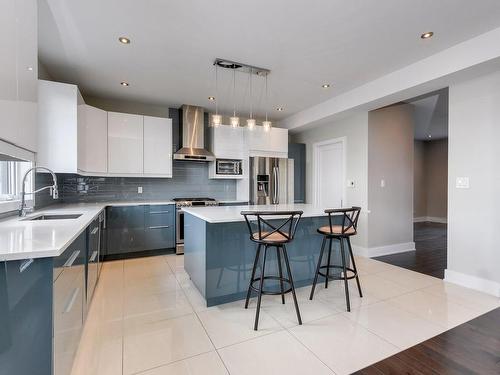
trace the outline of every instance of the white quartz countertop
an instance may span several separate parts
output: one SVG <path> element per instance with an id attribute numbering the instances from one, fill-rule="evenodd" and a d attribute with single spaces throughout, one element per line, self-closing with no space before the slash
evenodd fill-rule
<path id="1" fill-rule="evenodd" d="M 183 211 L 210 223 L 219 223 L 243 221 L 244 217 L 241 215 L 241 211 L 283 211 L 298 210 L 303 211 L 302 217 L 312 217 L 325 216 L 324 208 L 309 204 L 281 204 L 279 205 L 252 205 L 230 206 L 198 207 L 189 207 L 183 208 Z"/>
<path id="2" fill-rule="evenodd" d="M 55 257 L 61 255 L 65 250 L 107 206 L 161 205 L 174 204 L 174 201 L 122 201 L 118 202 L 106 202 L 53 205 L 35 212 L 23 218 L 13 216 L 0 221 L 0 261 L 48 257 Z M 75 219 L 28 221 L 27 218 L 41 215 L 42 214 L 83 214 L 79 218 Z"/>

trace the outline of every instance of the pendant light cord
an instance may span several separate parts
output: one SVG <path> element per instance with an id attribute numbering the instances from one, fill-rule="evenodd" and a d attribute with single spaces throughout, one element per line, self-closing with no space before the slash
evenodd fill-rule
<path id="1" fill-rule="evenodd" d="M 236 85 L 235 84 L 235 75 L 236 71 L 233 67 L 233 116 L 236 117 L 236 104 L 235 89 Z"/>
<path id="2" fill-rule="evenodd" d="M 265 85 L 266 103 L 266 109 L 265 113 L 266 123 L 268 120 L 268 107 L 269 103 L 268 98 L 268 76 L 266 73 L 265 80 Z"/>
<path id="3" fill-rule="evenodd" d="M 249 88 L 250 106 L 250 119 L 253 119 L 253 108 L 252 91 L 252 69 L 250 69 L 250 75 Z"/>
<path id="4" fill-rule="evenodd" d="M 218 93 L 218 66 L 219 65 L 215 64 L 215 103 L 216 115 L 218 115 L 218 102 L 219 98 Z"/>

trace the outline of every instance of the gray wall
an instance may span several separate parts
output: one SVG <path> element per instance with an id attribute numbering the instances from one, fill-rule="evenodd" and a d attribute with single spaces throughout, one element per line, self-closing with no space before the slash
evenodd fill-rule
<path id="1" fill-rule="evenodd" d="M 414 141 L 414 217 L 417 218 L 427 217 L 432 218 L 437 218 L 441 220 L 446 220 L 447 216 L 448 162 L 448 140 L 444 139 L 431 141 Z"/>
<path id="2" fill-rule="evenodd" d="M 500 137 L 500 71 L 496 73 L 465 82 L 450 86 L 449 93 L 449 127 L 448 226 L 448 268 L 445 278 L 458 282 L 464 283 L 500 296 L 500 253 L 497 233 L 500 227 L 500 148 L 498 144 Z M 469 177 L 470 189 L 456 189 L 456 177 Z"/>
<path id="3" fill-rule="evenodd" d="M 325 125 L 294 134 L 290 137 L 294 143 L 306 143 L 306 203 L 313 203 L 313 178 L 312 174 L 313 166 L 313 143 L 346 136 L 346 180 L 355 180 L 355 188 L 346 188 L 346 205 L 359 205 L 363 209 L 359 225 L 359 234 L 352 242 L 358 246 L 367 247 L 367 215 L 366 211 L 368 208 L 367 191 L 368 149 L 368 112 L 363 112 Z"/>
<path id="4" fill-rule="evenodd" d="M 70 174 L 57 175 L 60 180 L 61 197 L 64 203 L 127 200 L 169 200 L 176 197 L 209 197 L 221 200 L 232 200 L 236 198 L 236 185 L 234 180 L 208 180 L 208 167 L 206 163 L 174 161 L 173 178 L 156 178 L 86 177 Z M 138 186 L 142 186 L 143 190 L 142 194 L 137 193 Z"/>
<path id="5" fill-rule="evenodd" d="M 368 247 L 375 247 L 412 243 L 413 237 L 413 106 L 408 104 L 399 104 L 369 112 L 368 139 L 368 199 L 370 212 L 368 223 Z M 385 187 L 381 187 L 381 180 L 385 180 Z"/>

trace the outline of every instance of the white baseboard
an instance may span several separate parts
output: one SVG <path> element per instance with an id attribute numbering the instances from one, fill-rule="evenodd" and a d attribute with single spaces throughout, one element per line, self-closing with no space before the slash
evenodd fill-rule
<path id="1" fill-rule="evenodd" d="M 402 243 L 377 247 L 373 247 L 369 248 L 358 246 L 353 245 L 353 251 L 356 255 L 370 258 L 380 256 L 393 254 L 415 250 L 415 242 L 409 242 L 407 243 Z"/>
<path id="2" fill-rule="evenodd" d="M 500 283 L 470 275 L 447 269 L 445 269 L 445 276 L 444 280 L 451 283 L 457 284 L 464 287 L 476 290 L 498 297 L 500 297 Z"/>
<path id="3" fill-rule="evenodd" d="M 413 219 L 414 223 L 421 222 L 428 222 L 443 223 L 447 223 L 447 218 L 427 216 L 422 216 L 424 217 L 416 217 Z"/>

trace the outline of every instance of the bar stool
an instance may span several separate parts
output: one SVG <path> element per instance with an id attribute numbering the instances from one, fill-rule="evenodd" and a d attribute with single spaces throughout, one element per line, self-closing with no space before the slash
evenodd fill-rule
<path id="1" fill-rule="evenodd" d="M 241 213 L 244 217 L 248 227 L 250 235 L 250 240 L 258 244 L 245 304 L 247 310 L 252 290 L 256 292 L 258 296 L 256 313 L 254 326 L 254 330 L 258 330 L 258 324 L 262 295 L 281 295 L 282 303 L 285 304 L 285 294 L 291 292 L 293 297 L 297 317 L 299 324 L 302 324 L 300 313 L 295 292 L 293 280 L 286 248 L 286 244 L 290 243 L 293 239 L 303 211 L 242 211 Z M 268 249 L 273 247 L 276 249 L 278 268 L 278 276 L 274 275 L 265 275 L 266 261 Z M 280 291 L 264 290 L 264 280 L 272 280 L 279 281 L 280 287 Z M 262 247 L 264 247 L 264 254 L 261 263 L 261 273 L 259 277 L 255 277 Z M 282 262 L 281 257 L 283 256 L 288 277 L 283 277 Z M 284 283 L 288 283 L 288 288 L 285 289 Z M 258 286 L 253 285 L 258 282 Z"/>
<path id="2" fill-rule="evenodd" d="M 357 234 L 357 225 L 361 209 L 359 206 L 345 209 L 328 209 L 324 211 L 328 215 L 329 225 L 321 227 L 317 230 L 323 237 L 322 244 L 315 275 L 310 295 L 312 301 L 319 274 L 325 278 L 325 288 L 328 288 L 328 280 L 343 280 L 344 282 L 347 311 L 350 311 L 350 302 L 349 295 L 348 280 L 355 278 L 359 292 L 360 297 L 363 297 L 361 287 L 350 241 L 350 237 Z M 342 266 L 331 264 L 332 240 L 338 240 L 340 244 L 340 251 Z M 346 243 L 352 263 L 352 268 L 346 266 L 345 244 Z M 329 245 L 327 260 L 327 264 L 321 265 L 327 240 Z M 330 275 L 330 269 L 337 269 L 341 270 L 340 276 Z M 334 217 L 337 218 L 342 216 L 341 224 L 333 224 Z M 321 272 L 322 268 L 327 271 Z M 347 275 L 349 271 L 352 275 Z"/>

